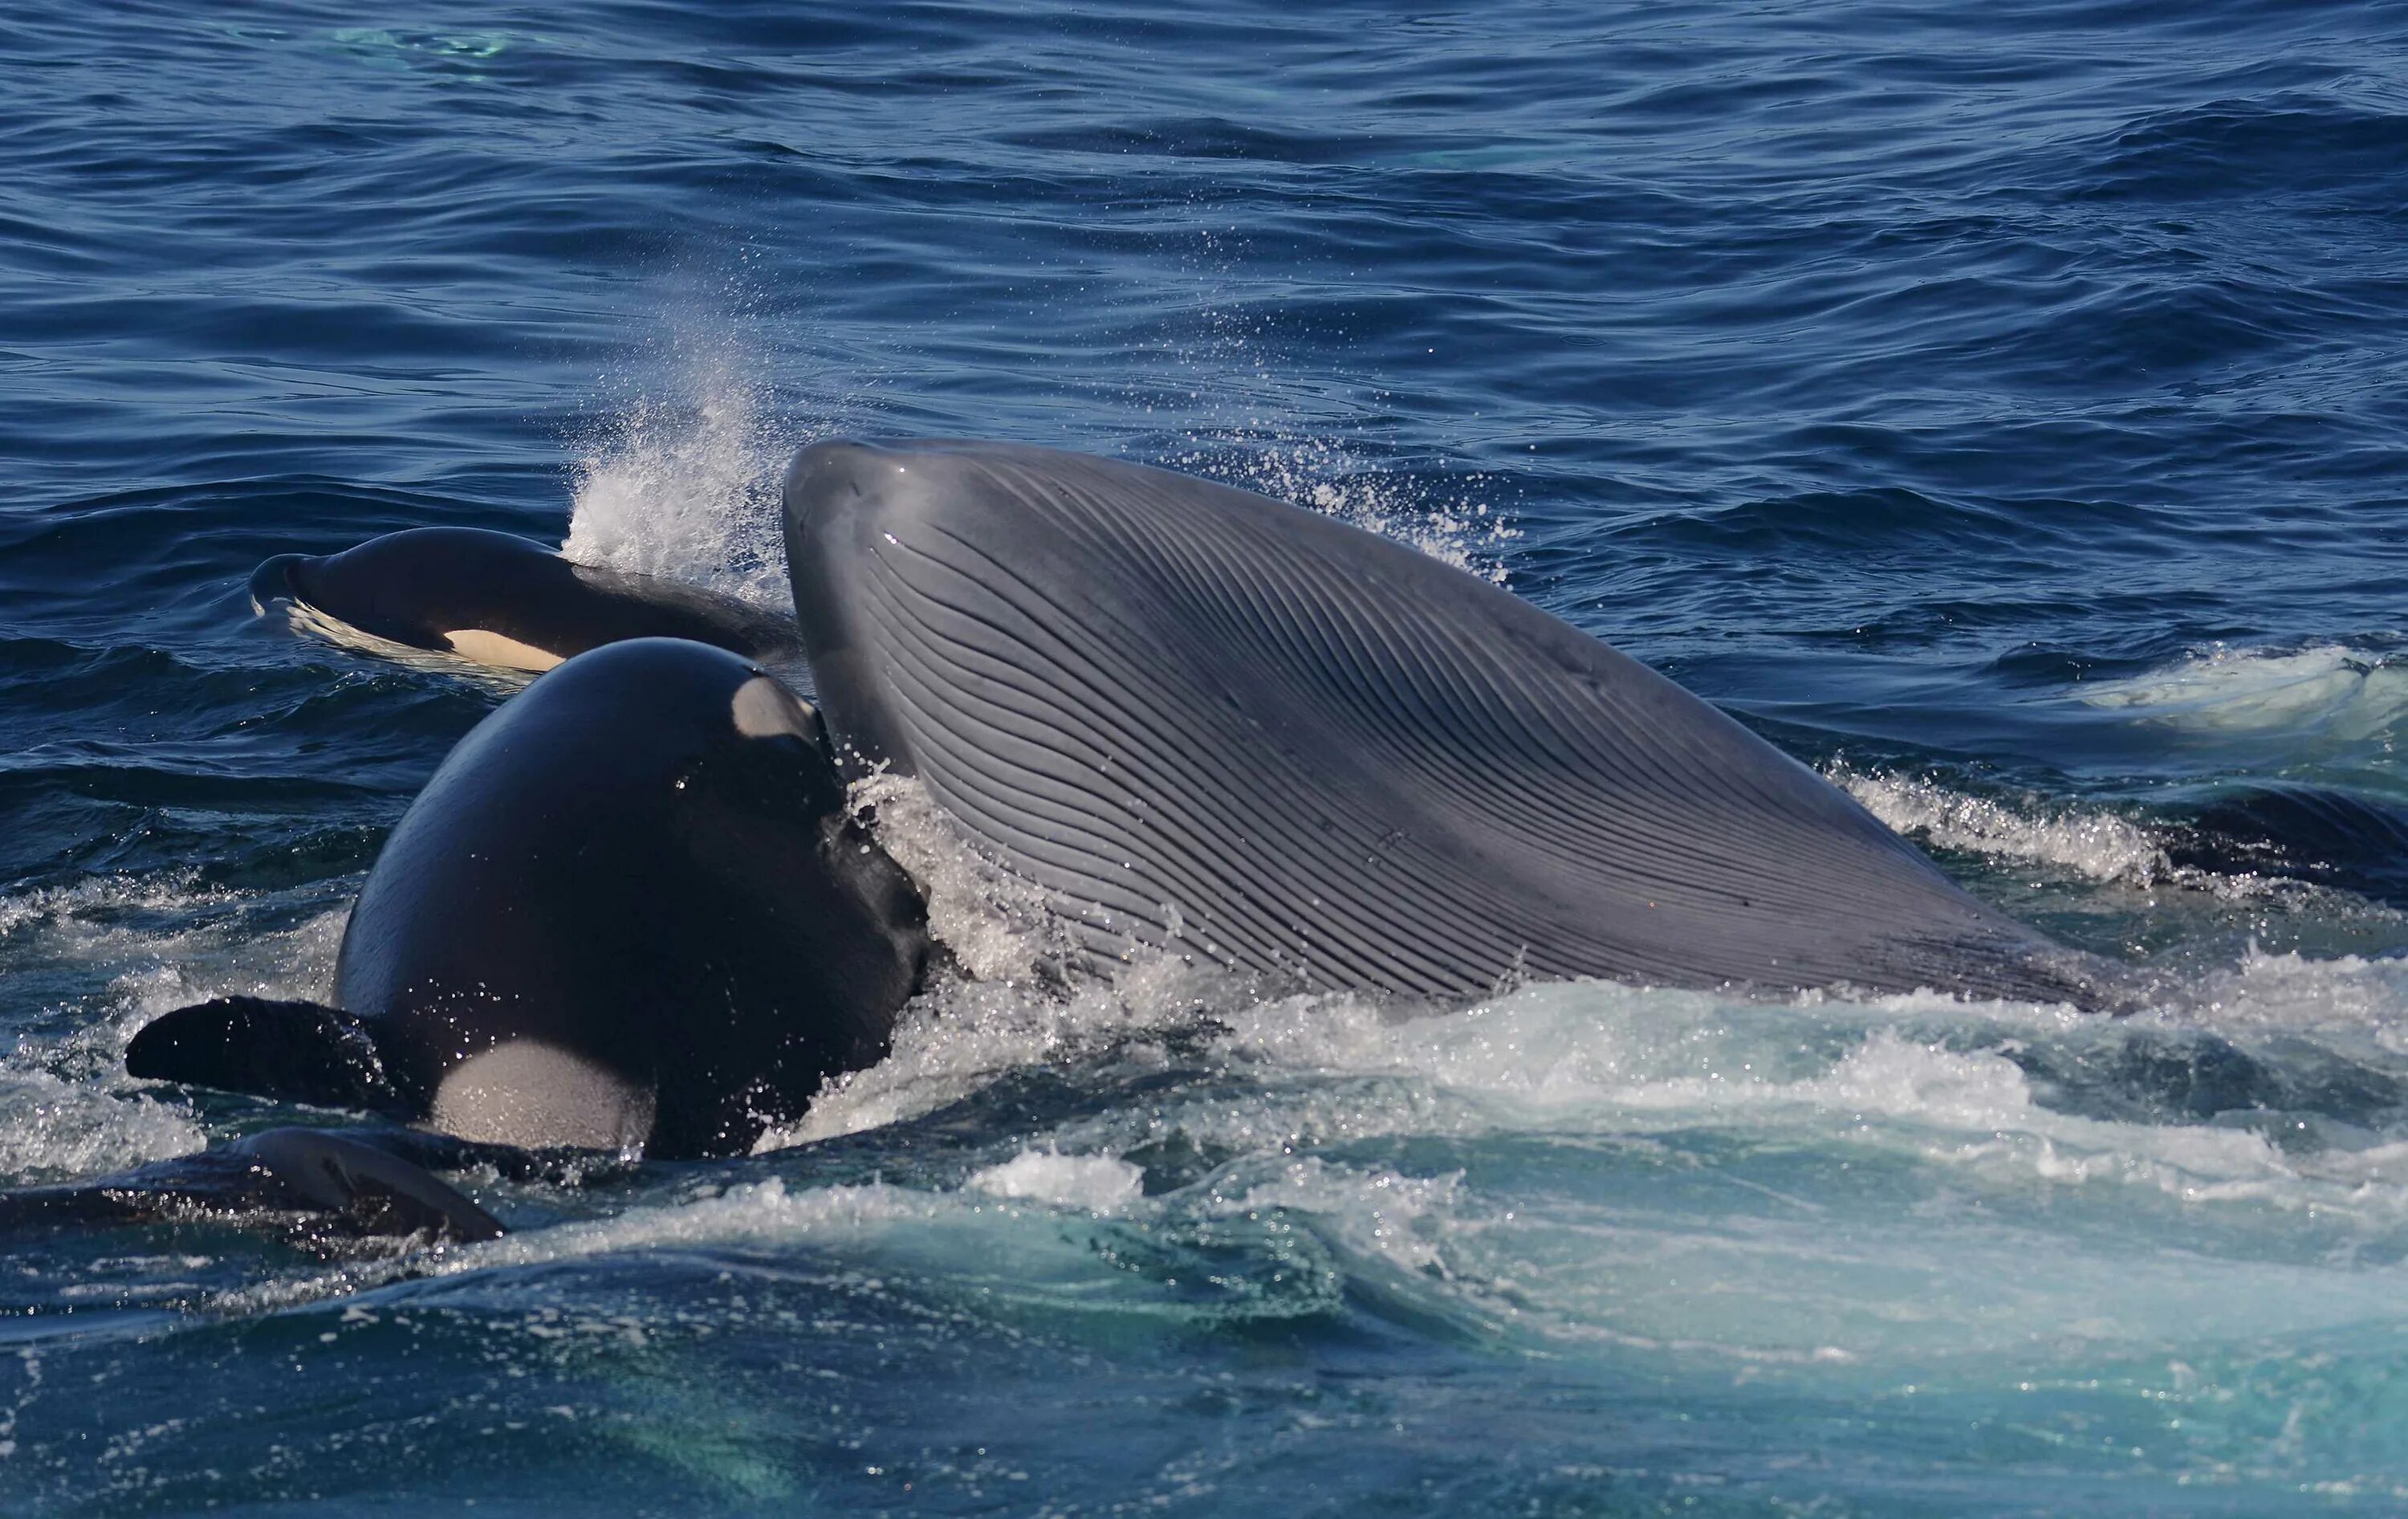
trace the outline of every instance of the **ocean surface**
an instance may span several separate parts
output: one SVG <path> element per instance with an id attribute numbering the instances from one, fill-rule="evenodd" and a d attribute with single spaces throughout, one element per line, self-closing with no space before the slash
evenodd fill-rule
<path id="1" fill-rule="evenodd" d="M 1927 996 L 1773 1002 L 1599 984 L 1528 984 L 1452 1016 L 1405 1018 L 1347 996 L 1199 1000 L 1143 974 L 1064 993 L 1015 969 L 1019 929 L 924 849 L 942 926 L 990 975 L 915 1006 L 896 1051 L 753 1158 L 463 1183 L 520 1232 L 440 1254 L 323 1255 L 236 1228 L 160 1225 L 0 1241 L 0 1512 L 567 1513 L 2250 1515 L 2408 1512 L 2408 5 L 2229 3 L 1008 6 L 689 3 L 166 6 L 10 0 L 0 32 L 0 1185 L 88 1178 L 319 1113 L 130 1082 L 121 1051 L 146 1018 L 211 994 L 324 995 L 349 900 L 416 787 L 507 691 L 457 670 L 384 665 L 252 617 L 244 584 L 258 560 L 423 523 L 474 524 L 780 604 L 774 480 L 797 444 L 835 434 L 1003 437 L 1176 466 L 1322 509 L 1466 566 L 1662 668 L 1845 786 L 1978 893 L 2078 945 L 2166 969 L 2184 995 L 2130 1020 Z"/>

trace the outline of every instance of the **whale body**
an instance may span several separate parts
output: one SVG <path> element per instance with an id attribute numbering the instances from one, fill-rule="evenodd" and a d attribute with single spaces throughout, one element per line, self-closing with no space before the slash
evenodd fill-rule
<path id="1" fill-rule="evenodd" d="M 817 694 L 850 763 L 917 777 L 976 848 L 1039 886 L 1096 962 L 1163 947 L 1283 983 L 1462 1000 L 1520 977 L 1784 991 L 1829 986 L 2098 1002 L 2115 973 L 1981 903 L 1840 790 L 1669 680 L 1505 591 L 1375 534 L 1244 491 L 1137 465 L 1025 446 L 940 441 L 813 444 L 796 458 L 783 486 L 788 566 Z"/>

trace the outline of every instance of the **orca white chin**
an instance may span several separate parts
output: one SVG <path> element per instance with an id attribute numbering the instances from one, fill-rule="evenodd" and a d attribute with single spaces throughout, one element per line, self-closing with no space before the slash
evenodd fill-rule
<path id="1" fill-rule="evenodd" d="M 655 1089 L 633 1082 L 606 1068 L 537 1040 L 523 1039 L 503 1043 L 446 1071 L 433 1099 L 429 1122 L 438 1131 L 473 1141 L 531 1148 L 564 1146 L 639 1154 L 652 1134 L 658 1108 Z"/>

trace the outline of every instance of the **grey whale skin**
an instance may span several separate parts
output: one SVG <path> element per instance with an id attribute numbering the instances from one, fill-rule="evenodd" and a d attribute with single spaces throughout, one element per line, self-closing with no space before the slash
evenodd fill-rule
<path id="1" fill-rule="evenodd" d="M 754 659 L 790 659 L 799 652 L 791 623 L 727 597 L 652 577 L 573 563 L 535 541 L 484 529 L 431 526 L 394 532 L 330 555 L 279 554 L 254 570 L 249 588 L 254 608 L 264 614 L 281 603 L 297 604 L 375 638 L 503 667 L 540 670 L 609 642 L 650 637 L 678 638 L 709 643 Z"/>
<path id="2" fill-rule="evenodd" d="M 909 879 L 853 819 L 816 714 L 754 665 L 691 640 L 644 639 L 609 644 L 542 676 L 464 737 L 409 808 L 380 853 L 350 919 L 338 956 L 337 1007 L 234 996 L 172 1011 L 138 1031 L 125 1055 L 130 1074 L 368 1111 L 494 1145 L 611 1148 L 666 1158 L 744 1154 L 767 1125 L 798 1116 L 825 1078 L 882 1058 L 898 1011 L 919 984 L 929 954 L 924 909 Z"/>
<path id="3" fill-rule="evenodd" d="M 801 451 L 783 486 L 788 566 L 816 690 L 849 761 L 917 776 L 977 846 L 1044 890 L 1096 960 L 1167 944 L 1276 982 L 1457 999 L 1487 994 L 1507 978 L 1595 978 L 1674 986 L 1937 991 L 2100 1005 L 2122 969 L 2068 950 L 1979 902 L 1837 788 L 1669 680 L 1500 589 L 1374 534 L 1254 494 L 1151 467 L 1033 447 L 948 440 L 905 444 L 819 443 Z"/>

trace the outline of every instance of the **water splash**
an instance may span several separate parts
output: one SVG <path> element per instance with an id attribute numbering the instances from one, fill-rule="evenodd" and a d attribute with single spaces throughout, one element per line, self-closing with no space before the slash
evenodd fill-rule
<path id="1" fill-rule="evenodd" d="M 1827 768 L 1826 775 L 1894 831 L 1921 838 L 1939 848 L 2038 862 L 2065 868 L 2093 880 L 2147 885 L 2177 877 L 2163 841 L 2147 826 L 2109 810 L 2024 797 L 2021 806 L 1952 790 L 1915 777 L 1859 772 L 1841 764 Z"/>
<path id="2" fill-rule="evenodd" d="M 1283 437 L 1267 444 L 1257 442 L 1233 456 L 1215 447 L 1197 447 L 1162 461 L 1167 466 L 1218 479 L 1328 515 L 1400 543 L 1501 587 L 1508 581 L 1507 553 L 1522 533 L 1489 503 L 1469 494 L 1451 499 L 1435 498 L 1429 490 L 1408 479 L 1374 470 L 1341 443 L 1326 439 Z M 1462 483 L 1466 491 L 1477 491 L 1484 482 L 1476 476 Z"/>
<path id="3" fill-rule="evenodd" d="M 968 1181 L 972 1189 L 1003 1198 L 1029 1200 L 1101 1214 L 1124 1212 L 1141 1198 L 1143 1175 L 1139 1167 L 1108 1155 L 1070 1155 L 1048 1150 L 1025 1149 L 1011 1160 L 973 1174 Z"/>
<path id="4" fill-rule="evenodd" d="M 793 607 L 784 566 L 780 494 L 782 467 L 802 441 L 771 420 L 767 389 L 745 377 L 749 366 L 739 354 L 708 350 L 689 353 L 673 394 L 638 399 L 593 443 L 576 468 L 570 525 L 561 552 L 576 562 L 696 584 L 781 612 Z"/>
<path id="5" fill-rule="evenodd" d="M 319 911 L 291 928 L 261 929 L 256 921 L 263 899 L 205 882 L 188 870 L 139 875 L 112 875 L 0 896 L 0 969 L 23 982 L 72 967 L 79 981 L 100 987 L 79 1010 L 64 1010 L 55 1030 L 24 1032 L 0 1059 L 0 1173 L 17 1185 L 99 1174 L 199 1150 L 209 1137 L 187 1105 L 123 1074 L 124 1046 L 141 1026 L 173 1008 L 228 993 L 317 998 L 326 993 L 347 911 Z"/>

